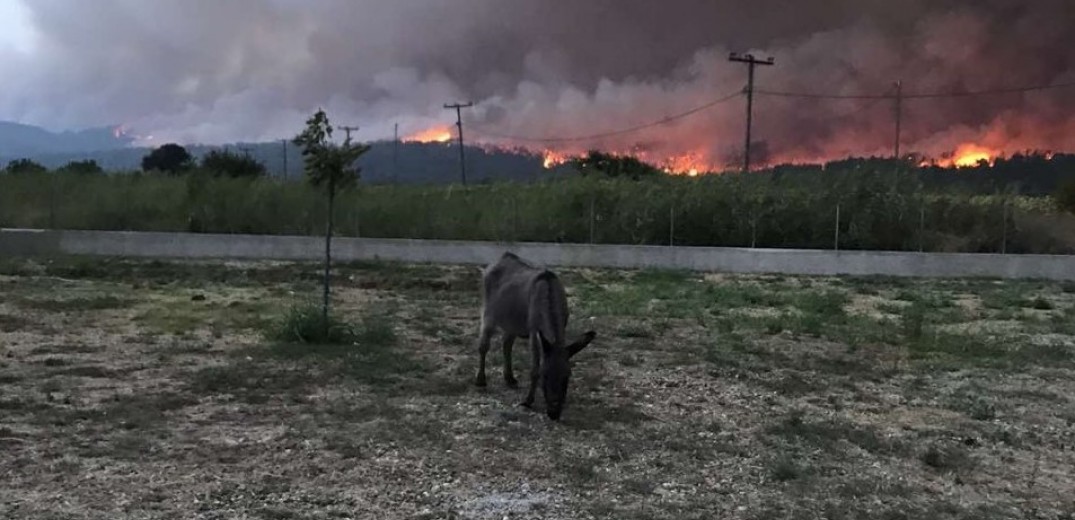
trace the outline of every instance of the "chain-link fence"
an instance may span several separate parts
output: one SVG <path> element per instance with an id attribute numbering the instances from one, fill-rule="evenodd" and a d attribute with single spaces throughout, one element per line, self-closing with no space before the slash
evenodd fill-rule
<path id="1" fill-rule="evenodd" d="M 1069 254 L 1075 252 L 1075 218 L 1056 210 L 1050 199 L 1010 195 L 935 194 L 903 179 L 876 177 L 866 179 L 779 183 L 762 178 L 665 179 L 641 182 L 583 179 L 531 184 L 496 184 L 474 187 L 366 186 L 340 194 L 334 215 L 336 231 L 340 236 L 520 242 L 608 243 L 612 244 L 949 252 Z M 327 204 L 323 194 L 302 183 L 284 181 L 160 177 L 139 175 L 86 177 L 46 174 L 29 176 L 0 176 L 0 223 L 3 227 L 301 235 L 323 234 Z"/>

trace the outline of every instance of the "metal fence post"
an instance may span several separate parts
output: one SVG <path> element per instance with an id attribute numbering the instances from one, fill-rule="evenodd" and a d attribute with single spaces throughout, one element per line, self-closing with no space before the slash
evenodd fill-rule
<path id="1" fill-rule="evenodd" d="M 924 204 L 920 209 L 920 214 L 919 239 L 919 252 L 924 252 L 924 239 L 925 217 L 925 209 Z"/>
<path id="2" fill-rule="evenodd" d="M 675 206 L 673 201 L 670 208 L 670 222 L 669 245 L 670 247 L 674 247 L 675 243 L 674 241 L 675 227 Z"/>
<path id="3" fill-rule="evenodd" d="M 837 204 L 836 209 L 835 239 L 834 240 L 834 250 L 839 251 L 840 233 L 840 204 Z"/>
<path id="4" fill-rule="evenodd" d="M 590 224 L 589 243 L 594 245 L 595 241 L 596 225 L 595 201 L 595 197 L 591 196 L 590 205 Z"/>
<path id="5" fill-rule="evenodd" d="M 1001 254 L 1006 254 L 1007 244 L 1007 237 L 1008 231 L 1007 227 L 1008 209 L 1008 204 L 1006 199 L 1002 201 L 1002 231 Z"/>
<path id="6" fill-rule="evenodd" d="M 757 208 L 753 207 L 751 213 L 751 248 L 754 249 L 757 247 Z"/>
<path id="7" fill-rule="evenodd" d="M 518 195 L 513 194 L 511 199 L 512 207 L 512 226 L 513 242 L 519 242 L 520 240 L 518 225 L 519 218 L 518 215 Z"/>
<path id="8" fill-rule="evenodd" d="M 56 221 L 56 193 L 57 189 L 56 184 L 57 173 L 53 172 L 49 172 L 46 174 L 50 177 L 49 188 L 49 228 L 53 230 L 57 228 Z"/>
<path id="9" fill-rule="evenodd" d="M 355 200 L 355 235 L 356 239 L 361 239 L 362 235 L 362 208 L 358 201 L 358 197 L 356 193 Z"/>

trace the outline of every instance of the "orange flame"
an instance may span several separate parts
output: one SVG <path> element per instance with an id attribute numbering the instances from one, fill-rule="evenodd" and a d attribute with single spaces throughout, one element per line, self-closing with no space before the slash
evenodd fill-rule
<path id="1" fill-rule="evenodd" d="M 453 134 L 450 127 L 436 127 L 427 129 L 411 135 L 404 138 L 403 141 L 409 143 L 446 143 L 452 140 Z"/>
<path id="2" fill-rule="evenodd" d="M 564 164 L 568 159 L 566 155 L 550 150 L 544 150 L 543 155 L 543 168 L 548 169 Z"/>
<path id="3" fill-rule="evenodd" d="M 967 143 L 958 147 L 951 157 L 943 159 L 937 162 L 937 165 L 948 168 L 953 167 L 962 168 L 978 166 L 982 162 L 992 165 L 1000 154 L 1000 152 L 996 150 L 972 143 Z"/>
<path id="4" fill-rule="evenodd" d="M 665 173 L 677 175 L 686 175 L 691 177 L 695 177 L 705 172 L 715 170 L 705 163 L 701 153 L 689 153 L 683 155 L 673 156 L 664 160 L 661 168 Z"/>

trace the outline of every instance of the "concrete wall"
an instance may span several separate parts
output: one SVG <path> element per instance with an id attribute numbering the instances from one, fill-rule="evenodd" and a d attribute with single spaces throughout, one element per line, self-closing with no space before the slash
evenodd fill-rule
<path id="1" fill-rule="evenodd" d="M 529 243 L 512 244 L 418 240 L 336 238 L 334 242 L 334 258 L 340 261 L 377 260 L 482 265 L 494 260 L 507 249 L 537 263 L 553 266 L 684 269 L 690 270 L 741 273 L 772 273 L 818 275 L 874 275 L 928 277 L 983 277 L 1075 280 L 1075 256 L 964 254 L 721 248 Z M 314 237 L 122 232 L 21 230 L 3 229 L 0 233 L 0 256 L 61 255 L 118 256 L 122 257 L 315 260 L 323 257 L 323 238 Z"/>

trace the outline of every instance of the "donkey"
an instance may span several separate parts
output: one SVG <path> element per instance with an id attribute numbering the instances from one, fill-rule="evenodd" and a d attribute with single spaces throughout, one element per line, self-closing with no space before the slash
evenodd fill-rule
<path id="1" fill-rule="evenodd" d="M 565 331 L 569 316 L 566 293 L 558 277 L 552 271 L 534 266 L 509 252 L 482 270 L 483 302 L 479 342 L 480 364 L 475 382 L 478 387 L 486 386 L 486 357 L 493 334 L 498 330 L 503 333 L 504 381 L 510 388 L 518 388 L 518 383 L 512 372 L 512 348 L 516 338 L 529 338 L 532 356 L 529 391 L 521 406 L 532 407 L 539 378 L 541 378 L 547 416 L 553 420 L 559 420 L 565 404 L 571 371 L 569 360 L 592 342 L 596 335 L 593 331 L 587 332 L 570 344 L 566 344 Z"/>

